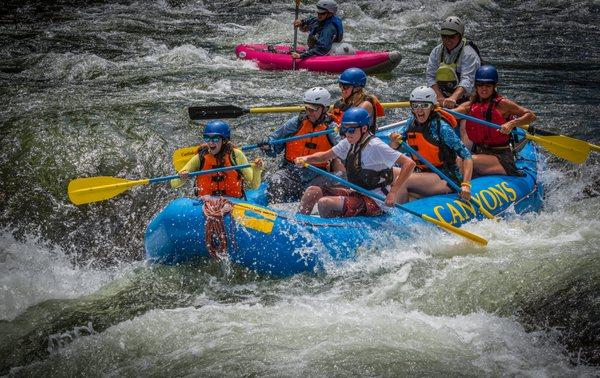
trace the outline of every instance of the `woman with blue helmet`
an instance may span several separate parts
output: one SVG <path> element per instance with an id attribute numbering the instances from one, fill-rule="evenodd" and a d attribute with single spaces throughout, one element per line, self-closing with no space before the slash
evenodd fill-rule
<path id="1" fill-rule="evenodd" d="M 386 196 L 385 205 L 393 206 L 400 188 L 412 173 L 415 163 L 408 157 L 391 148 L 378 138 L 369 132 L 370 116 L 364 108 L 354 107 L 349 109 L 344 113 L 341 126 L 347 137 L 327 151 L 315 153 L 310 155 L 296 158 L 295 162 L 298 167 L 303 167 L 305 163 L 316 164 L 336 158 L 344 160 L 348 181 L 361 187 Z M 348 217 L 361 215 L 370 216 L 380 215 L 383 211 L 374 200 L 369 197 L 345 187 L 335 186 L 310 186 L 302 196 L 299 212 L 305 214 L 310 214 L 316 203 L 320 216 L 325 218 L 334 217 Z M 403 169 L 393 168 L 395 164 L 399 164 Z"/>
<path id="2" fill-rule="evenodd" d="M 331 117 L 339 124 L 343 118 L 344 111 L 352 107 L 360 107 L 365 109 L 371 118 L 369 129 L 371 133 L 375 133 L 377 129 L 376 118 L 385 115 L 383 107 L 377 97 L 364 91 L 367 80 L 367 75 L 361 68 L 347 68 L 340 76 L 338 81 L 341 91 L 342 97 L 335 103 L 331 112 Z"/>
<path id="3" fill-rule="evenodd" d="M 189 172 L 246 164 L 248 160 L 241 150 L 234 147 L 230 140 L 230 127 L 227 122 L 220 120 L 214 120 L 207 123 L 203 131 L 204 144 L 200 145 L 198 151 L 179 172 L 179 178 L 171 180 L 171 186 L 175 188 L 180 187 L 187 178 Z M 200 175 L 195 178 L 195 195 L 200 196 L 226 196 L 240 198 L 244 196 L 244 183 L 249 190 L 259 187 L 261 181 L 262 163 L 261 159 L 256 159 L 251 168 L 244 168 L 239 171 L 232 171 L 220 172 L 209 175 Z"/>
<path id="4" fill-rule="evenodd" d="M 499 130 L 468 120 L 465 125 L 461 126 L 461 136 L 464 143 L 470 148 L 473 153 L 474 175 L 480 175 L 500 174 L 505 175 L 521 175 L 515 164 L 515 150 L 514 141 L 511 132 L 516 126 L 526 125 L 534 121 L 536 117 L 532 111 L 500 95 L 497 90 L 499 76 L 495 67 L 491 65 L 484 65 L 477 69 L 475 76 L 475 91 L 468 102 L 461 105 L 454 110 L 502 126 Z"/>

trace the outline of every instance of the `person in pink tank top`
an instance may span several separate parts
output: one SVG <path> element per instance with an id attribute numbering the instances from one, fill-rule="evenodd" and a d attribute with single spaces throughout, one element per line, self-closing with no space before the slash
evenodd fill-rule
<path id="1" fill-rule="evenodd" d="M 461 128 L 461 138 L 463 142 L 473 153 L 473 173 L 478 176 L 495 174 L 506 175 L 521 175 L 515 165 L 515 153 L 513 139 L 511 132 L 515 127 L 525 125 L 534 121 L 536 117 L 533 112 L 502 96 L 497 92 L 498 78 L 498 73 L 495 67 L 490 65 L 484 65 L 477 69 L 475 76 L 475 91 L 469 100 L 453 110 L 499 125 L 502 129 L 496 129 L 468 120 Z"/>

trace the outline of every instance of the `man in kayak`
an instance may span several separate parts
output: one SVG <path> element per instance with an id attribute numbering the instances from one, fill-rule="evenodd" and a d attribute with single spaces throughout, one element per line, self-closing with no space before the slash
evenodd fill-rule
<path id="1" fill-rule="evenodd" d="M 338 81 L 342 97 L 334 105 L 331 115 L 335 122 L 339 124 L 343 118 L 344 111 L 352 107 L 360 107 L 366 109 L 371 119 L 371 123 L 369 126 L 369 131 L 374 134 L 377 130 L 376 118 L 385 115 L 383 107 L 376 96 L 370 94 L 364 91 L 367 80 L 367 75 L 361 68 L 347 68 L 340 76 Z"/>
<path id="2" fill-rule="evenodd" d="M 466 101 L 468 95 L 473 91 L 475 71 L 482 65 L 478 49 L 475 45 L 464 38 L 464 24 L 457 16 L 452 16 L 445 19 L 441 25 L 440 30 L 442 42 L 433 49 L 429 57 L 426 73 L 427 85 L 435 91 L 438 103 L 443 107 L 454 108 L 461 102 Z"/>
<path id="3" fill-rule="evenodd" d="M 246 164 L 248 160 L 241 150 L 234 147 L 230 140 L 230 127 L 227 122 L 220 120 L 212 120 L 205 125 L 203 136 L 204 144 L 200 146 L 198 154 L 194 155 L 179 172 L 179 178 L 171 180 L 171 186 L 178 189 L 188 177 L 188 172 Z M 209 175 L 200 175 L 195 178 L 195 195 L 200 196 L 208 195 L 215 196 L 226 196 L 240 198 L 244 197 L 244 184 L 250 189 L 256 189 L 261 183 L 262 161 L 257 158 L 251 168 L 244 168 L 239 171 L 233 171 L 220 172 Z"/>
<path id="4" fill-rule="evenodd" d="M 337 11 L 337 3 L 333 0 L 319 0 L 316 5 L 317 9 L 317 17 L 311 17 L 307 19 L 299 20 L 294 20 L 294 27 L 299 27 L 301 31 L 309 33 L 307 43 L 308 49 L 300 53 L 294 51 L 291 55 L 293 59 L 300 59 L 312 56 L 317 56 L 329 54 L 333 44 L 341 42 L 343 38 L 343 29 L 342 20 L 335 15 Z"/>
<path id="5" fill-rule="evenodd" d="M 407 123 L 407 127 L 399 133 L 390 134 L 391 141 L 390 146 L 395 149 L 404 141 L 448 177 L 461 187 L 460 197 L 466 200 L 470 200 L 471 178 L 473 165 L 472 156 L 453 129 L 456 125 L 456 119 L 450 118 L 453 123 L 452 127 L 441 113 L 435 109 L 436 99 L 436 94 L 433 89 L 426 86 L 419 86 L 410 93 L 410 103 L 412 114 Z M 418 172 L 413 173 L 400 188 L 398 202 L 403 203 L 408 202 L 408 192 L 426 196 L 448 193 L 452 191 L 449 185 L 440 177 L 419 160 L 417 156 L 412 156 L 418 167 Z M 462 174 L 456 162 L 457 155 L 462 159 Z"/>
<path id="6" fill-rule="evenodd" d="M 515 164 L 515 157 L 514 142 L 511 132 L 516 126 L 526 125 L 537 119 L 533 112 L 502 96 L 497 91 L 499 77 L 496 68 L 490 65 L 484 65 L 477 70 L 475 76 L 475 84 L 476 90 L 471 100 L 459 106 L 455 111 L 470 115 L 502 126 L 500 130 L 496 129 L 467 120 L 465 126 L 461 127 L 461 136 L 464 142 L 473 152 L 473 170 L 476 175 L 489 175 L 496 174 L 516 176 L 520 174 Z"/>
<path id="7" fill-rule="evenodd" d="M 316 165 L 337 158 L 344 160 L 348 181 L 361 187 L 386 196 L 385 203 L 389 207 L 395 204 L 398 192 L 413 171 L 415 164 L 410 158 L 393 149 L 369 132 L 371 121 L 368 113 L 364 108 L 354 107 L 349 109 L 344 113 L 341 126 L 346 136 L 342 141 L 328 150 L 296 158 L 295 162 L 297 167 L 303 167 L 305 163 Z M 374 216 L 382 214 L 382 210 L 373 199 L 349 188 L 336 186 L 311 186 L 306 191 L 301 200 L 299 212 L 305 214 L 310 214 L 316 203 L 320 216 L 324 218 L 337 217 L 349 217 L 361 215 Z M 392 168 L 396 164 L 401 165 L 401 170 Z"/>
<path id="8" fill-rule="evenodd" d="M 261 149 L 269 156 L 274 157 L 279 153 L 284 152 L 284 158 L 279 170 L 266 179 L 267 187 L 267 197 L 270 203 L 297 201 L 307 187 L 323 179 L 317 174 L 294 166 L 294 161 L 297 157 L 311 154 L 316 152 L 325 151 L 337 144 L 339 140 L 339 134 L 336 130 L 336 125 L 327 113 L 331 98 L 330 94 L 324 87 L 314 87 L 305 92 L 303 99 L 305 111 L 291 118 L 282 126 L 271 134 L 268 141 L 261 143 Z M 284 144 L 269 144 L 269 141 L 326 130 L 331 129 L 331 133 L 288 142 Z M 318 167 L 325 169 L 330 167 L 330 161 L 323 161 Z"/>

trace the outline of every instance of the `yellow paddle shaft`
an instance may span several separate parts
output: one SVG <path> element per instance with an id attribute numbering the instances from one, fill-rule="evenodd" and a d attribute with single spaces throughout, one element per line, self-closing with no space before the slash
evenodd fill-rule
<path id="1" fill-rule="evenodd" d="M 250 108 L 248 112 L 258 114 L 263 113 L 285 113 L 290 112 L 290 113 L 303 111 L 305 106 L 287 106 L 285 107 L 266 107 Z M 403 102 L 396 102 L 382 103 L 383 109 L 392 108 L 400 108 L 409 107 L 410 105 L 408 101 Z"/>
<path id="2" fill-rule="evenodd" d="M 442 228 L 471 240 L 481 245 L 485 246 L 489 243 L 486 239 L 478 235 L 474 234 L 445 222 L 440 221 L 425 214 L 421 214 L 421 218 L 425 220 L 435 224 Z"/>

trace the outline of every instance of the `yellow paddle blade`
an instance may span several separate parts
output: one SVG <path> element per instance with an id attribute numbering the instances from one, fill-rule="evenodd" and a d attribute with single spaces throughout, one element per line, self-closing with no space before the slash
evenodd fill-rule
<path id="1" fill-rule="evenodd" d="M 586 142 L 562 135 L 542 136 L 526 134 L 526 138 L 536 142 L 541 145 L 550 152 L 559 157 L 575 163 L 580 164 L 586 161 L 590 152 L 590 145 Z"/>
<path id="2" fill-rule="evenodd" d="M 484 246 L 488 244 L 488 241 L 484 238 L 475 234 L 469 232 L 463 229 L 458 228 L 448 223 L 440 221 L 425 214 L 421 214 L 421 218 L 425 220 L 435 224 L 444 229 L 450 232 L 464 237 Z"/>
<path id="3" fill-rule="evenodd" d="M 191 146 L 189 147 L 185 147 L 177 149 L 173 154 L 173 165 L 176 171 L 180 171 L 187 163 L 192 157 L 198 153 L 198 146 Z"/>
<path id="4" fill-rule="evenodd" d="M 106 176 L 98 176 L 100 177 L 78 178 L 70 181 L 68 188 L 68 196 L 72 203 L 78 205 L 105 200 L 113 197 L 136 185 L 140 185 L 149 183 L 149 179 L 131 180 Z"/>

